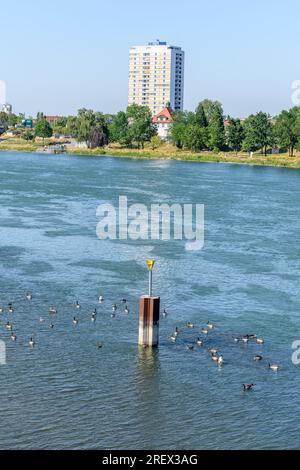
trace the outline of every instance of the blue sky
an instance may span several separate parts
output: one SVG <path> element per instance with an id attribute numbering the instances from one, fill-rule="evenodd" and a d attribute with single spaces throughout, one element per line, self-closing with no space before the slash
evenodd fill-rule
<path id="1" fill-rule="evenodd" d="M 50 114 L 73 114 L 82 106 L 105 112 L 115 112 L 126 107 L 127 94 L 128 50 L 131 45 L 142 44 L 158 38 L 182 47 L 186 54 L 184 107 L 191 110 L 204 98 L 218 99 L 222 102 L 226 113 L 242 117 L 250 113 L 262 110 L 275 114 L 283 108 L 291 107 L 291 82 L 300 78 L 299 64 L 300 30 L 299 26 L 300 8 L 299 0 L 209 0 L 153 0 L 146 2 L 135 0 L 84 0 L 53 0 L 46 2 L 29 0 L 22 2 L 1 2 L 1 22 L 0 33 L 1 55 L 0 80 L 5 80 L 7 87 L 7 100 L 13 104 L 15 111 L 35 115 L 38 110 Z"/>

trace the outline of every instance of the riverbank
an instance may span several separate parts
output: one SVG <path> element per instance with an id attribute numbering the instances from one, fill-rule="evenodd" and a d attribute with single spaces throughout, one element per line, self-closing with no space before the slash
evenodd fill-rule
<path id="1" fill-rule="evenodd" d="M 265 156 L 259 153 L 255 154 L 251 157 L 246 153 L 221 152 L 217 153 L 209 152 L 194 153 L 183 150 L 178 150 L 169 144 L 165 144 L 157 149 L 146 148 L 144 149 L 127 149 L 112 145 L 104 149 L 69 149 L 66 153 L 71 155 L 94 156 L 106 156 L 142 159 L 159 159 L 201 162 L 229 163 L 238 164 L 266 166 L 294 168 L 300 169 L 300 152 L 293 157 L 289 157 L 288 154 L 269 155 Z M 7 139 L 0 141 L 0 151 L 36 152 L 41 146 L 41 142 L 27 142 L 21 139 Z M 49 145 L 49 141 L 45 140 L 45 145 Z"/>

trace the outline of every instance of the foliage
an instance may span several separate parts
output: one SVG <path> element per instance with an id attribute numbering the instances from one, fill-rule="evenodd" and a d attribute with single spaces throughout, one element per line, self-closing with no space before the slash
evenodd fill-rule
<path id="1" fill-rule="evenodd" d="M 152 118 L 151 113 L 148 107 L 133 104 L 127 108 L 127 115 L 129 126 L 128 132 L 131 140 L 137 144 L 138 148 L 144 148 L 144 142 L 150 140 L 152 136 L 156 134 L 156 129 L 152 122 Z"/>
<path id="2" fill-rule="evenodd" d="M 154 150 L 158 148 L 162 145 L 163 141 L 162 140 L 158 135 L 155 135 L 151 137 L 150 142 L 150 143 L 152 150 Z"/>
<path id="3" fill-rule="evenodd" d="M 245 120 L 244 126 L 245 136 L 243 143 L 243 148 L 249 152 L 254 151 L 261 149 L 262 153 L 267 154 L 267 150 L 268 146 L 273 145 L 274 139 L 274 135 L 270 117 L 268 114 L 261 112 L 250 116 Z"/>
<path id="4" fill-rule="evenodd" d="M 294 107 L 288 111 L 284 110 L 277 118 L 274 130 L 274 134 L 277 138 L 280 146 L 288 148 L 289 154 L 292 157 L 294 153 L 294 149 L 299 146 L 300 134 L 300 108 Z"/>
<path id="5" fill-rule="evenodd" d="M 34 133 L 28 130 L 26 131 L 22 134 L 22 139 L 24 139 L 26 141 L 30 141 L 34 140 Z"/>
<path id="6" fill-rule="evenodd" d="M 233 149 L 236 153 L 241 150 L 242 145 L 244 137 L 244 130 L 242 125 L 240 119 L 236 119 L 229 117 L 228 119 L 229 123 L 228 126 L 225 131 L 226 142 L 229 147 L 229 148 Z"/>
<path id="7" fill-rule="evenodd" d="M 211 117 L 209 121 L 208 130 L 208 145 L 211 150 L 219 151 L 224 147 L 225 141 L 224 124 L 224 120 L 222 110 L 219 106 L 215 105 L 213 108 Z"/>
<path id="8" fill-rule="evenodd" d="M 46 119 L 42 118 L 40 118 L 37 122 L 35 128 L 35 136 L 43 138 L 43 139 L 52 137 L 53 133 L 52 127 L 51 126 Z"/>

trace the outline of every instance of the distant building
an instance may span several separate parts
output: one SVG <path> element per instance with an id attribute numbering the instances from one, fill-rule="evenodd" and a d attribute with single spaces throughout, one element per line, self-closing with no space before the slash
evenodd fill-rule
<path id="1" fill-rule="evenodd" d="M 158 41 L 147 45 L 130 47 L 129 56 L 129 77 L 128 100 L 128 105 L 136 104 L 150 107 L 151 114 L 155 115 L 169 103 L 172 109 L 176 110 L 183 110 L 184 70 L 184 51 L 179 47 L 170 45 L 165 42 Z"/>
<path id="2" fill-rule="evenodd" d="M 170 127 L 173 121 L 172 116 L 173 113 L 171 107 L 165 107 L 164 109 L 157 114 L 152 118 L 152 123 L 156 125 L 157 129 L 157 132 L 158 136 L 165 140 L 169 137 Z"/>
<path id="3" fill-rule="evenodd" d="M 2 112 L 4 112 L 4 113 L 9 115 L 10 114 L 12 113 L 12 105 L 8 103 L 4 103 L 6 104 L 3 104 L 2 108 Z"/>
<path id="4" fill-rule="evenodd" d="M 48 122 L 50 124 L 54 126 L 55 126 L 58 120 L 64 118 L 61 116 L 45 116 L 45 118 Z"/>

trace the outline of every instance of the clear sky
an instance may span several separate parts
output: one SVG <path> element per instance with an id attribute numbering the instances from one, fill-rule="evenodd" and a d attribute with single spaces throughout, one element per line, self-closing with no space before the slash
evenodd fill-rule
<path id="1" fill-rule="evenodd" d="M 73 114 L 82 106 L 105 112 L 115 112 L 126 107 L 127 96 L 128 52 L 130 46 L 147 43 L 158 38 L 182 47 L 186 53 L 184 109 L 194 109 L 197 103 L 204 98 L 218 99 L 222 102 L 226 113 L 242 117 L 250 113 L 262 110 L 275 114 L 283 108 L 291 107 L 291 82 L 300 78 L 299 61 L 300 37 L 300 0 L 153 0 L 149 1 L 135 0 L 53 0 L 45 2 L 33 0 L 11 2 L 0 2 L 1 21 L 0 32 L 1 55 L 0 79 L 7 83 L 7 100 L 13 104 L 15 111 L 35 115 L 38 110 L 48 114 Z"/>

